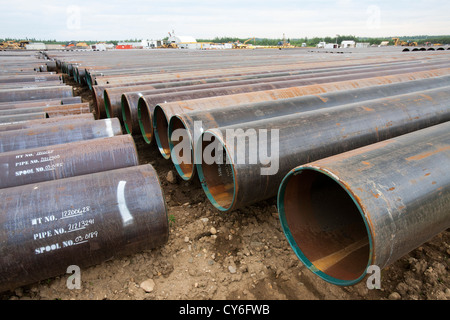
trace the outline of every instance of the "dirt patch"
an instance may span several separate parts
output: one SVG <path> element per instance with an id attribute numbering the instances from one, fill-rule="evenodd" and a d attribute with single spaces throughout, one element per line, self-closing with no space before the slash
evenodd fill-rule
<path id="1" fill-rule="evenodd" d="M 102 299 L 121 300 L 161 299 L 183 300 L 227 299 L 238 300 L 378 300 L 384 299 L 425 300 L 450 300 L 449 260 L 450 252 L 450 230 L 445 231 L 382 271 L 381 290 L 368 290 L 365 281 L 350 287 L 340 287 L 327 283 L 310 272 L 293 253 L 281 229 L 275 198 L 226 214 L 219 212 L 209 203 L 198 180 L 186 182 L 177 177 L 175 181 L 171 178 L 175 172 L 172 162 L 162 158 L 154 145 L 147 145 L 141 137 L 135 137 L 141 164 L 151 163 L 157 171 L 165 194 L 170 224 L 170 234 L 168 243 L 161 247 L 115 259 L 81 270 L 81 289 L 69 290 L 66 285 L 68 275 L 64 275 L 19 288 L 13 292 L 2 293 L 1 299 L 57 299 L 98 300 Z M 81 92 L 83 100 L 92 102 L 92 96 L 81 87 L 74 92 Z M 144 290 L 144 280 L 153 279 L 151 289 Z"/>

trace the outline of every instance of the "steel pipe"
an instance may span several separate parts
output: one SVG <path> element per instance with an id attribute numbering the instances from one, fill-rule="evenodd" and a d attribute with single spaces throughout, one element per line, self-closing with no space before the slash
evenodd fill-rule
<path id="1" fill-rule="evenodd" d="M 0 82 L 1 84 L 14 82 L 15 83 L 23 82 L 24 83 L 28 83 L 43 82 L 45 83 L 49 81 L 57 81 L 62 82 L 61 75 L 55 74 L 50 74 L 38 73 L 40 74 L 32 75 L 8 76 L 0 76 Z"/>
<path id="2" fill-rule="evenodd" d="M 47 113 L 48 117 L 53 117 L 69 115 L 86 113 L 90 113 L 89 103 L 82 103 L 80 104 L 58 105 L 48 106 L 38 107 L 40 106 L 27 108 L 17 107 L 14 109 L 0 110 L 0 116 L 4 116 L 17 114 L 36 113 L 43 112 Z"/>
<path id="3" fill-rule="evenodd" d="M 111 75 L 105 75 L 101 77 L 95 77 L 95 84 L 99 85 L 110 84 L 119 84 L 128 82 L 149 81 L 159 80 L 162 81 L 187 78 L 192 79 L 196 77 L 200 78 L 223 76 L 236 76 L 253 73 L 255 74 L 260 73 L 281 72 L 296 69 L 310 69 L 330 67 L 351 66 L 366 64 L 385 63 L 393 63 L 390 57 L 385 58 L 375 57 L 364 57 L 360 59 L 356 58 L 351 61 L 340 61 L 331 60 L 318 62 L 314 61 L 292 62 L 287 64 L 270 62 L 269 64 L 265 61 L 253 66 L 240 66 L 228 68 L 224 68 L 225 61 L 205 69 L 206 65 L 203 63 L 201 68 L 193 69 L 186 71 L 165 73 L 159 72 L 150 73 L 140 68 L 139 74 L 131 76 L 125 74 Z M 407 59 L 404 57 L 402 61 L 410 61 L 414 60 L 413 58 Z M 102 70 L 102 74 L 107 73 Z M 91 72 L 91 77 L 94 75 Z M 239 62 L 242 64 L 242 60 Z M 282 61 L 285 63 L 288 61 Z"/>
<path id="4" fill-rule="evenodd" d="M 0 125 L 7 124 L 31 120 L 44 119 L 48 118 L 48 115 L 44 112 L 39 112 L 37 113 L 17 114 L 10 115 L 0 116 Z"/>
<path id="5" fill-rule="evenodd" d="M 0 90 L 0 102 L 8 102 L 24 100 L 36 100 L 45 99 L 60 98 L 73 97 L 73 91 L 72 86 L 62 85 L 60 86 L 46 87 L 38 88 L 20 89 L 16 89 Z"/>
<path id="6" fill-rule="evenodd" d="M 121 126 L 118 119 L 112 118 L 83 123 L 69 124 L 42 126 L 33 128 L 0 132 L 0 152 L 4 152 L 34 148 L 84 140 L 106 137 L 110 137 L 122 134 Z"/>
<path id="7" fill-rule="evenodd" d="M 82 103 L 80 99 L 76 99 L 68 101 L 64 103 L 62 103 L 61 99 L 52 99 L 48 100 L 36 100 L 24 101 L 16 102 L 0 103 L 0 110 L 14 109 L 19 108 L 25 108 L 38 107 L 51 106 L 60 105 L 77 104 Z M 76 97 L 79 98 L 81 97 Z"/>
<path id="8" fill-rule="evenodd" d="M 177 92 L 211 89 L 214 89 L 213 95 L 222 95 L 220 89 L 228 87 L 236 88 L 229 92 L 236 93 L 245 91 L 243 86 L 247 86 L 267 83 L 270 83 L 271 88 L 290 86 L 296 86 L 302 83 L 308 79 L 318 79 L 323 78 L 327 80 L 318 80 L 314 83 L 320 83 L 323 81 L 332 81 L 335 79 L 343 80 L 350 79 L 359 74 L 367 77 L 386 71 L 382 74 L 393 74 L 397 71 L 404 70 L 408 70 L 408 72 L 416 71 L 438 66 L 448 66 L 447 62 L 433 62 L 416 65 L 401 63 L 393 65 L 369 66 L 356 66 L 337 68 L 331 68 L 312 70 L 298 70 L 286 72 L 259 74 L 235 77 L 213 78 L 202 79 L 202 83 L 197 84 L 187 81 L 183 82 L 190 85 L 182 86 L 173 86 L 174 83 L 158 83 L 146 86 L 105 88 L 104 93 L 104 101 L 107 117 L 119 117 L 126 129 L 128 133 L 139 130 L 139 123 L 137 117 L 138 100 L 142 95 L 144 99 L 152 98 L 156 95 L 161 94 L 172 94 Z M 200 98 L 208 96 L 206 92 L 202 93 L 197 91 L 196 96 Z M 164 97 L 164 101 L 171 101 L 171 98 Z M 251 89 L 258 90 L 255 85 Z M 183 96 L 177 99 L 184 100 Z M 267 86 L 261 88 L 267 90 Z M 289 84 L 288 81 L 294 81 Z M 280 84 L 280 87 L 274 83 Z M 302 80 L 301 82 L 293 82 Z"/>
<path id="9" fill-rule="evenodd" d="M 221 211 L 228 211 L 275 196 L 279 185 L 284 177 L 295 165 L 307 163 L 424 128 L 450 120 L 450 110 L 447 105 L 450 94 L 449 87 L 435 89 L 335 107 L 236 125 L 206 130 L 202 135 L 196 152 L 197 172 L 203 188 L 210 202 Z"/>
<path id="10" fill-rule="evenodd" d="M 48 81 L 46 82 L 36 82 L 30 83 L 22 82 L 18 82 L 0 83 L 0 90 L 17 89 L 35 89 L 39 88 L 57 86 L 61 85 L 61 81 Z"/>
<path id="11" fill-rule="evenodd" d="M 450 67 L 441 69 L 372 77 L 373 78 L 360 78 L 357 80 L 352 80 L 332 82 L 328 82 L 324 79 L 312 81 L 304 81 L 305 85 L 293 87 L 237 94 L 230 94 L 223 96 L 188 100 L 184 101 L 177 101 L 160 104 L 152 107 L 153 102 L 158 100 L 152 97 L 151 102 L 143 97 L 139 99 L 138 108 L 138 118 L 140 122 L 140 128 L 145 141 L 151 144 L 151 139 L 154 134 L 160 152 L 166 160 L 170 158 L 170 150 L 168 138 L 168 122 L 171 116 L 196 110 L 205 110 L 227 106 L 266 101 L 271 101 L 290 98 L 307 95 L 320 94 L 327 92 L 332 92 L 342 90 L 349 90 L 357 88 L 402 82 L 446 75 L 450 73 Z M 181 97 L 171 94 L 170 98 L 176 100 Z M 143 117 L 150 117 L 150 120 L 145 119 L 145 123 L 142 121 Z M 194 95 L 197 93 L 193 92 L 190 94 Z"/>
<path id="12" fill-rule="evenodd" d="M 0 189 L 0 210 L 1 214 L 0 225 L 0 238 L 2 242 L 0 249 L 0 291 L 13 290 L 18 287 L 33 283 L 66 273 L 69 266 L 75 265 L 81 269 L 101 263 L 107 260 L 151 249 L 165 244 L 168 239 L 168 220 L 165 201 L 157 174 L 151 165 L 147 164 L 63 179 L 15 187 Z"/>
<path id="13" fill-rule="evenodd" d="M 291 247 L 297 256 L 309 270 L 328 282 L 339 285 L 352 285 L 362 280 L 368 274 L 367 268 L 373 265 L 383 269 L 441 232 L 450 227 L 450 121 L 442 124 L 417 131 L 351 151 L 299 166 L 291 170 L 282 181 L 278 194 L 278 207 L 281 226 Z"/>
<path id="14" fill-rule="evenodd" d="M 0 153 L 0 189 L 5 188 L 34 183 L 65 178 L 126 167 L 135 166 L 139 164 L 136 147 L 133 138 L 129 135 L 119 135 L 114 137 L 93 139 L 37 148 L 13 151 Z"/>
<path id="15" fill-rule="evenodd" d="M 198 135 L 208 129 L 267 119 L 302 112 L 337 106 L 343 104 L 365 101 L 385 97 L 443 87 L 450 86 L 450 76 L 446 76 L 421 80 L 417 80 L 378 86 L 320 94 L 280 100 L 213 109 L 179 113 L 171 117 L 168 126 L 168 135 L 171 158 L 178 173 L 183 180 L 190 180 L 195 176 L 194 153 L 194 142 L 198 142 Z M 188 150 L 182 157 L 184 161 L 180 161 L 176 152 L 172 151 L 180 144 L 184 144 L 184 151 Z M 172 133 L 178 129 L 176 141 L 172 140 Z"/>
<path id="16" fill-rule="evenodd" d="M 248 74 L 238 76 L 216 77 L 204 77 L 191 79 L 187 78 L 177 78 L 163 82 L 155 80 L 151 81 L 123 83 L 118 85 L 110 84 L 101 86 L 97 85 L 93 86 L 93 93 L 96 106 L 99 109 L 97 113 L 102 117 L 106 116 L 105 110 L 102 110 L 105 103 L 104 96 L 105 89 L 109 89 L 108 96 L 115 101 L 119 97 L 111 97 L 114 91 L 116 94 L 121 91 L 126 97 L 127 102 L 130 103 L 130 100 L 134 100 L 135 95 L 146 89 L 140 88 L 135 88 L 136 90 L 127 87 L 133 87 L 150 86 L 147 90 L 160 89 L 218 83 L 222 83 L 254 79 L 267 79 L 277 77 L 284 77 L 296 75 L 316 74 L 338 70 L 344 71 L 347 70 L 354 70 L 372 68 L 388 68 L 384 65 L 373 65 L 363 65 L 317 69 L 309 69 L 291 70 L 283 72 Z M 405 66 L 408 64 L 412 68 L 411 62 L 398 62 L 396 63 L 389 63 L 389 67 Z M 126 110 L 126 112 L 132 112 L 137 115 L 137 104 L 133 102 L 127 106 L 131 110 Z M 122 96 L 121 101 L 122 109 L 124 105 L 124 97 Z M 112 102 L 108 105 L 113 106 Z"/>
<path id="17" fill-rule="evenodd" d="M 78 115 L 70 115 L 57 117 L 47 118 L 43 118 L 30 120 L 14 121 L 7 123 L 0 123 L 0 132 L 5 131 L 25 129 L 34 127 L 39 126 L 46 126 L 54 124 L 73 124 L 77 122 L 95 121 L 94 117 L 92 113 L 83 113 Z"/>
<path id="18" fill-rule="evenodd" d="M 121 99 L 121 103 L 122 121 L 125 129 L 127 133 L 132 134 L 137 134 L 135 135 L 141 134 L 139 125 L 138 112 L 138 102 L 142 94 L 140 93 L 132 92 L 130 93 L 126 93 L 122 95 Z"/>
<path id="19" fill-rule="evenodd" d="M 51 72 L 56 72 L 57 70 L 57 68 L 56 61 L 46 61 L 47 70 Z"/>
<path id="20" fill-rule="evenodd" d="M 0 103 L 0 110 L 15 108 L 18 106 L 28 107 L 41 106 L 57 105 L 61 104 L 62 105 L 82 103 L 81 97 L 79 96 L 75 96 L 77 97 L 59 98 L 54 99 L 32 100 L 19 101 L 9 102 L 4 102 Z"/>

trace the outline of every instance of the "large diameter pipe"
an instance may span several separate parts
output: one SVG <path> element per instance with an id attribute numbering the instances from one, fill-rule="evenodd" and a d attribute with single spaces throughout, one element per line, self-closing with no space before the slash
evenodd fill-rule
<path id="1" fill-rule="evenodd" d="M 339 285 L 351 285 L 360 281 L 366 276 L 368 267 L 374 265 L 383 269 L 441 232 L 450 227 L 450 122 L 441 124 L 297 167 L 291 170 L 282 181 L 278 194 L 278 209 L 282 228 L 291 247 L 299 259 L 314 273 L 326 281 Z"/>
<path id="2" fill-rule="evenodd" d="M 371 87 L 327 93 L 273 101 L 249 104 L 198 111 L 179 113 L 171 117 L 168 128 L 168 135 L 171 158 L 179 175 L 185 180 L 190 180 L 195 176 L 194 153 L 194 142 L 198 142 L 198 136 L 207 129 L 272 118 L 302 112 L 332 107 L 344 104 L 370 100 L 391 96 L 436 88 L 450 86 L 450 76 L 411 81 Z M 179 159 L 178 154 L 172 150 L 181 144 L 189 151 Z M 171 138 L 175 130 L 178 130 L 175 141 Z"/>
<path id="3" fill-rule="evenodd" d="M 21 107 L 26 108 L 30 107 L 45 106 L 60 105 L 77 104 L 82 103 L 81 99 L 82 98 L 78 96 L 76 97 L 61 99 L 54 99 L 38 100 L 22 101 L 12 102 L 8 102 L 0 103 L 0 110 L 12 109 Z"/>
<path id="4" fill-rule="evenodd" d="M 0 102 L 5 102 L 25 100 L 34 100 L 47 99 L 58 98 L 73 97 L 73 91 L 71 86 L 62 85 L 60 86 L 46 87 L 38 88 L 20 89 L 16 89 L 0 90 Z"/>
<path id="5" fill-rule="evenodd" d="M 79 103 L 81 104 L 58 105 L 49 106 L 24 108 L 20 107 L 14 108 L 15 109 L 0 110 L 0 116 L 4 116 L 18 114 L 45 112 L 49 117 L 53 117 L 77 114 L 88 113 L 90 112 L 89 103 Z"/>
<path id="6" fill-rule="evenodd" d="M 5 131 L 25 129 L 43 125 L 47 126 L 53 124 L 73 124 L 77 122 L 95 121 L 94 117 L 92 113 L 83 113 L 83 114 L 49 118 L 29 120 L 17 121 L 6 123 L 0 123 L 0 132 Z"/>
<path id="7" fill-rule="evenodd" d="M 39 112 L 37 113 L 17 114 L 10 115 L 0 116 L 0 125 L 6 124 L 10 124 L 18 122 L 26 121 L 31 120 L 45 119 L 49 117 L 48 116 L 47 113 L 43 112 Z"/>
<path id="8" fill-rule="evenodd" d="M 46 61 L 47 70 L 51 72 L 56 72 L 57 70 L 57 68 L 56 61 Z"/>
<path id="9" fill-rule="evenodd" d="M 30 83 L 22 82 L 18 82 L 0 83 L 0 90 L 23 89 L 27 89 L 31 88 L 36 89 L 46 87 L 57 86 L 61 85 L 61 81 L 48 81 L 46 82 L 36 82 Z"/>
<path id="10" fill-rule="evenodd" d="M 41 126 L 33 128 L 0 132 L 0 152 L 4 152 L 34 148 L 78 141 L 106 137 L 110 137 L 122 134 L 120 122 L 117 118 L 112 118 L 83 123 L 68 124 Z"/>
<path id="11" fill-rule="evenodd" d="M 30 149 L 12 151 L 0 153 L 0 188 L 5 188 L 34 183 L 105 171 L 131 166 L 135 166 L 139 164 L 136 147 L 133 138 L 129 135 L 120 135 L 108 138 L 101 138 Z"/>
<path id="12" fill-rule="evenodd" d="M 156 87 L 156 85 L 146 85 L 131 87 L 126 87 L 106 88 L 104 91 L 104 100 L 107 117 L 118 117 L 121 121 L 122 113 L 122 102 L 121 98 L 123 93 L 134 92 L 140 93 L 144 96 L 160 94 L 164 93 L 169 94 L 185 91 L 189 91 L 209 89 L 217 89 L 216 96 L 221 88 L 262 84 L 270 82 L 270 84 L 285 82 L 286 86 L 297 85 L 297 83 L 287 84 L 287 81 L 293 81 L 311 79 L 326 78 L 328 82 L 333 80 L 332 76 L 339 76 L 339 79 L 345 80 L 345 76 L 350 76 L 362 74 L 366 77 L 379 72 L 386 71 L 387 74 L 402 70 L 415 71 L 440 66 L 448 66 L 448 63 L 435 62 L 431 64 L 427 63 L 418 66 L 414 65 L 406 65 L 382 66 L 352 69 L 354 68 L 333 69 L 326 72 L 321 72 L 313 73 L 309 70 L 302 70 L 286 75 L 273 75 L 269 78 L 254 75 L 253 78 L 244 79 L 234 78 L 223 78 L 224 80 L 220 82 L 210 82 L 191 85 L 171 87 Z"/>
<path id="13" fill-rule="evenodd" d="M 104 91 L 104 97 L 103 97 L 106 116 L 109 118 L 114 117 L 122 118 L 122 112 L 121 101 L 122 94 L 129 92 L 145 92 L 147 93 L 155 91 L 159 93 L 159 90 L 157 90 L 151 85 L 142 85 L 138 86 L 133 86 L 113 88 L 106 88 Z"/>
<path id="14" fill-rule="evenodd" d="M 119 86 L 126 85 L 131 83 L 156 82 L 182 82 L 192 80 L 194 81 L 199 80 L 201 81 L 207 78 L 220 78 L 240 76 L 248 76 L 252 74 L 256 75 L 277 73 L 282 72 L 291 72 L 297 70 L 313 70 L 328 68 L 335 68 L 342 67 L 349 68 L 361 66 L 384 64 L 390 64 L 394 65 L 411 62 L 419 61 L 415 59 L 406 59 L 398 60 L 374 58 L 370 58 L 357 59 L 349 63 L 349 61 L 341 62 L 343 61 L 323 61 L 320 63 L 309 63 L 298 64 L 296 60 L 287 65 L 282 65 L 275 63 L 270 63 L 274 66 L 268 67 L 268 61 L 260 62 L 263 66 L 255 66 L 249 69 L 233 69 L 230 74 L 230 68 L 218 70 L 211 67 L 208 73 L 204 70 L 199 72 L 195 72 L 167 73 L 160 69 L 149 72 L 139 67 L 139 75 L 131 76 L 128 69 L 124 70 L 119 74 L 114 77 L 100 77 L 95 80 L 95 76 L 87 72 L 86 77 L 88 85 L 92 90 L 92 83 L 99 85 L 112 84 Z M 218 64 L 224 68 L 223 62 Z M 285 59 L 284 63 L 288 63 Z"/>
<path id="15" fill-rule="evenodd" d="M 157 80 L 162 81 L 181 79 L 189 79 L 210 77 L 238 76 L 242 75 L 267 73 L 276 72 L 283 72 L 295 69 L 310 69 L 330 67 L 351 66 L 366 64 L 383 63 L 392 63 L 392 57 L 384 58 L 376 57 L 370 58 L 365 57 L 349 61 L 345 61 L 341 60 L 337 61 L 306 62 L 300 63 L 297 62 L 285 64 L 278 64 L 272 63 L 267 66 L 267 61 L 262 62 L 255 66 L 246 66 L 230 68 L 220 68 L 223 63 L 218 64 L 219 68 L 212 68 L 201 70 L 193 70 L 180 72 L 162 73 L 158 73 L 148 74 L 148 72 L 140 71 L 144 74 L 138 74 L 134 76 L 128 76 L 123 74 L 98 77 L 95 78 L 95 84 L 99 85 L 110 84 L 118 84 L 136 81 L 153 81 Z M 402 61 L 411 61 L 415 59 L 405 59 L 404 56 Z"/>
<path id="16" fill-rule="evenodd" d="M 30 83 L 39 82 L 58 81 L 62 81 L 61 75 L 55 74 L 42 74 L 40 73 L 35 75 L 21 76 L 10 76 L 6 77 L 4 76 L 0 76 L 0 84 L 5 83 L 9 83 L 13 82 L 17 83 L 19 82 Z"/>
<path id="17" fill-rule="evenodd" d="M 148 105 L 154 105 L 153 118 L 153 124 L 155 137 L 159 150 L 164 158 L 170 159 L 170 151 L 167 134 L 169 118 L 174 114 L 167 114 L 164 109 L 164 102 L 177 101 L 181 101 L 191 99 L 196 99 L 221 96 L 233 95 L 241 93 L 247 93 L 256 92 L 286 88 L 303 86 L 341 81 L 386 76 L 390 75 L 403 74 L 408 72 L 423 71 L 428 69 L 421 67 L 416 67 L 407 69 L 395 69 L 387 71 L 371 71 L 363 73 L 351 73 L 347 74 L 321 77 L 282 81 L 266 83 L 259 83 L 251 85 L 247 85 L 198 90 L 173 93 L 164 97 L 160 95 L 144 95 L 141 99 L 143 103 L 147 104 L 147 108 L 152 108 Z M 164 139 L 160 138 L 159 132 L 164 134 Z"/>
<path id="18" fill-rule="evenodd" d="M 132 134 L 141 134 L 139 125 L 138 112 L 138 102 L 142 94 L 140 93 L 132 92 L 130 93 L 126 93 L 122 95 L 121 99 L 121 103 L 122 121 L 125 129 L 127 133 Z"/>
<path id="19" fill-rule="evenodd" d="M 138 91 L 143 88 L 146 90 L 150 90 L 149 85 L 143 84 L 145 85 L 135 84 L 129 84 L 122 86 L 107 85 L 101 86 L 97 85 L 93 86 L 92 91 L 94 103 L 94 107 L 97 119 L 106 118 L 104 117 L 113 117 L 112 114 L 108 116 L 107 111 L 105 107 L 105 102 L 104 98 L 105 94 L 105 90 L 108 89 L 113 92 L 121 91 L 121 95 L 126 92 L 130 92 L 130 88 L 133 88 L 132 91 Z M 119 100 L 121 97 L 119 95 Z"/>
<path id="20" fill-rule="evenodd" d="M 212 204 L 221 211 L 230 211 L 275 196 L 280 182 L 292 167 L 344 152 L 434 125 L 450 120 L 450 109 L 448 105 L 450 90 L 446 88 L 436 89 L 329 108 L 317 111 L 313 111 L 207 130 L 201 135 L 201 148 L 197 148 L 195 157 L 198 175 L 205 193 Z"/>
<path id="21" fill-rule="evenodd" d="M 186 83 L 186 86 L 179 86 L 177 82 L 161 83 L 157 83 L 152 86 L 157 90 L 146 92 L 147 91 L 133 92 L 131 88 L 122 94 L 120 103 L 117 97 L 112 98 L 115 102 L 108 102 L 105 96 L 105 107 L 114 110 L 119 109 L 119 105 L 121 106 L 122 114 L 122 121 L 126 130 L 128 133 L 139 132 L 138 109 L 138 102 L 140 97 L 144 95 L 165 93 L 223 87 L 230 86 L 255 84 L 266 82 L 297 80 L 306 78 L 311 79 L 323 77 L 329 77 L 333 75 L 339 75 L 341 81 L 343 75 L 363 73 L 368 76 L 367 72 L 387 70 L 396 70 L 408 68 L 410 72 L 412 67 L 417 67 L 424 68 L 441 64 L 435 62 L 432 64 L 425 64 L 415 65 L 400 63 L 388 66 L 384 65 L 368 65 L 308 70 L 297 70 L 286 72 L 271 73 L 250 75 L 236 77 L 214 78 L 210 78 L 202 79 L 202 83 L 196 83 L 192 81 L 185 81 L 179 83 Z M 117 94 L 122 90 L 119 88 L 113 88 Z M 111 92 L 107 95 L 111 98 Z M 161 88 L 167 88 L 165 91 Z M 176 84 L 178 88 L 174 88 Z"/>
<path id="22" fill-rule="evenodd" d="M 215 77 L 211 78 L 205 77 L 194 79 L 174 79 L 166 82 L 156 81 L 151 81 L 124 83 L 120 85 L 116 85 L 110 84 L 101 86 L 97 85 L 93 86 L 93 96 L 98 116 L 103 118 L 107 115 L 104 109 L 105 104 L 104 95 L 105 88 L 109 90 L 108 96 L 113 100 L 118 98 L 111 98 L 111 95 L 122 90 L 121 104 L 123 109 L 124 105 L 124 99 L 123 95 L 127 96 L 125 101 L 129 103 L 126 111 L 137 115 L 137 100 L 134 104 L 134 98 L 141 90 L 145 91 L 144 86 L 150 86 L 148 90 L 169 88 L 191 86 L 216 83 L 221 83 L 264 78 L 269 82 L 269 78 L 311 74 L 328 73 L 334 70 L 348 71 L 353 70 L 361 70 L 371 68 L 388 68 L 384 65 L 372 64 L 367 65 L 363 65 L 317 69 L 309 69 L 291 70 L 283 72 L 264 73 L 243 75 L 239 76 Z M 409 67 L 415 66 L 410 62 L 398 62 L 396 63 L 388 63 L 391 68 L 409 65 Z M 131 126 L 128 132 L 131 133 Z M 137 87 L 133 89 L 127 87 Z M 424 66 L 424 63 L 419 64 Z M 110 105 L 114 104 L 111 101 Z M 122 108 L 122 114 L 124 112 Z"/>
<path id="23" fill-rule="evenodd" d="M 448 75 L 450 68 L 437 70 L 424 71 L 376 77 L 316 84 L 287 88 L 227 95 L 218 97 L 195 99 L 183 101 L 175 101 L 157 105 L 153 107 L 143 98 L 139 98 L 138 109 L 138 119 L 142 135 L 147 143 L 151 143 L 154 134 L 160 152 L 166 160 L 170 158 L 170 149 L 168 137 L 168 123 L 170 118 L 174 115 L 197 110 L 205 110 L 235 105 L 242 105 L 248 103 L 285 99 L 307 95 L 321 94 L 327 92 L 333 92 L 343 90 L 350 90 L 358 88 L 410 81 Z"/>
<path id="24" fill-rule="evenodd" d="M 0 238 L 2 242 L 0 249 L 0 291 L 13 290 L 18 287 L 67 273 L 68 266 L 77 266 L 81 269 L 98 264 L 110 259 L 151 249 L 165 244 L 168 239 L 168 220 L 164 198 L 157 174 L 152 166 L 147 164 L 46 182 L 2 189 L 0 191 L 0 210 L 1 214 L 0 225 Z"/>

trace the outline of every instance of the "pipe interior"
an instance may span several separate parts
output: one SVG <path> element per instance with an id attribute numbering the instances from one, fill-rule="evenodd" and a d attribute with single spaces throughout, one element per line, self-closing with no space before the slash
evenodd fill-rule
<path id="1" fill-rule="evenodd" d="M 347 191 L 333 179 L 326 175 L 314 170 L 302 170 L 300 174 L 291 176 L 285 188 L 284 201 L 284 213 L 288 228 L 300 252 L 295 252 L 309 261 L 315 268 L 329 277 L 345 282 L 355 281 L 365 274 L 370 258 L 370 248 L 368 231 L 359 209 Z"/>
<path id="2" fill-rule="evenodd" d="M 184 148 L 179 148 L 179 152 L 174 154 L 173 163 L 177 162 L 175 166 L 178 172 L 179 172 L 183 179 L 188 180 L 192 177 L 194 169 L 193 153 L 192 146 L 187 130 L 184 124 L 180 118 L 175 116 L 171 118 L 169 126 L 170 131 L 168 131 L 170 135 L 177 129 L 184 130 L 183 135 L 179 136 L 179 140 L 175 141 L 171 139 L 169 141 L 172 145 L 172 150 L 177 146 L 182 143 L 187 147 L 189 147 L 189 154 L 184 154 L 184 152 L 188 150 Z"/>
<path id="3" fill-rule="evenodd" d="M 128 134 L 132 134 L 132 130 L 133 124 L 131 112 L 130 107 L 128 101 L 124 95 L 121 98 L 122 114 L 123 122 L 126 130 Z"/>
<path id="4" fill-rule="evenodd" d="M 142 136 L 147 143 L 150 144 L 152 140 L 153 136 L 153 128 L 151 115 L 145 102 L 140 98 L 138 102 L 138 111 L 139 125 L 141 130 Z"/>
<path id="5" fill-rule="evenodd" d="M 111 112 L 111 106 L 109 97 L 107 92 L 105 89 L 104 93 L 104 97 L 105 111 L 108 118 L 111 118 L 113 116 Z"/>
<path id="6" fill-rule="evenodd" d="M 164 112 L 160 106 L 156 106 L 154 111 L 154 115 L 155 119 L 153 120 L 157 123 L 154 124 L 155 130 L 155 134 L 157 134 L 158 140 L 158 146 L 160 151 L 162 155 L 166 158 L 170 157 L 170 150 L 168 132 L 168 122 Z"/>
<path id="7" fill-rule="evenodd" d="M 95 90 L 90 91 L 92 92 L 95 114 L 96 119 L 99 119 L 100 117 L 100 110 L 99 106 L 97 102 L 97 96 L 96 96 L 97 94 Z"/>
<path id="8" fill-rule="evenodd" d="M 213 205 L 222 210 L 228 210 L 233 203 L 233 201 L 235 190 L 233 168 L 225 149 L 218 138 L 209 132 L 204 132 L 202 141 L 200 142 L 202 147 L 201 172 L 198 169 L 200 180 L 201 180 L 207 195 Z M 214 159 L 214 161 L 205 162 L 206 156 L 209 160 Z"/>

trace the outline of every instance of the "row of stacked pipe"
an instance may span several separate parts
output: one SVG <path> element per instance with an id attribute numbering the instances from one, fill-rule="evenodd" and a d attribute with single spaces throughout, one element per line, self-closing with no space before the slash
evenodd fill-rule
<path id="1" fill-rule="evenodd" d="M 382 269 L 450 226 L 450 108 L 448 101 L 450 94 L 450 56 L 448 51 L 420 52 L 414 55 L 401 54 L 401 49 L 388 47 L 353 50 L 337 56 L 303 49 L 273 50 L 188 51 L 178 50 L 87 52 L 46 52 L 47 69 L 65 73 L 92 90 L 95 105 L 93 112 L 97 119 L 118 119 L 128 134 L 158 148 L 164 158 L 171 159 L 182 180 L 199 179 L 207 197 L 218 210 L 227 212 L 270 198 L 277 197 L 281 225 L 288 241 L 300 260 L 313 272 L 327 281 L 341 285 L 351 285 L 363 280 L 370 266 L 375 265 Z M 153 198 L 141 194 L 142 201 Z"/>
<path id="2" fill-rule="evenodd" d="M 68 266 L 75 265 L 81 268 L 100 263 L 117 255 L 155 247 L 166 242 L 168 237 L 168 224 L 164 197 L 154 168 L 150 165 L 139 165 L 138 156 L 134 140 L 130 134 L 123 134 L 119 119 L 95 119 L 88 103 L 82 103 L 80 97 L 73 96 L 73 87 L 63 83 L 62 76 L 49 69 L 39 55 L 21 52 L 8 51 L 0 53 L 0 267 L 0 292 L 66 273 Z"/>

